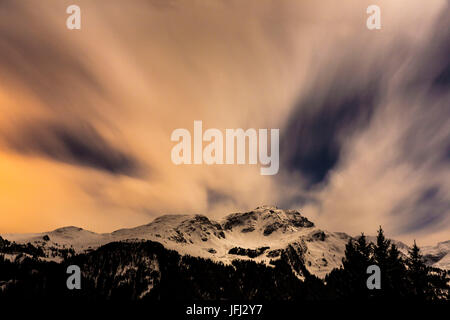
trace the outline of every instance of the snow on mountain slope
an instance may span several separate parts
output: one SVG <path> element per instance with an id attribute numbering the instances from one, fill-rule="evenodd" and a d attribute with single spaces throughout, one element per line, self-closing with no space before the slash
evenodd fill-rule
<path id="1" fill-rule="evenodd" d="M 283 210 L 273 207 L 263 206 L 251 211 L 243 213 L 235 213 L 227 216 L 219 222 L 211 221 L 207 217 L 199 215 L 171 215 L 159 217 L 147 225 L 131 229 L 126 229 L 115 231 L 111 235 L 114 240 L 146 239 L 160 242 L 167 248 L 175 250 L 183 254 L 198 256 L 228 263 L 237 258 L 248 259 L 269 264 L 270 260 L 280 258 L 281 251 L 290 245 L 304 252 L 304 256 L 306 267 L 311 273 L 323 277 L 335 267 L 340 265 L 349 236 L 341 233 L 331 233 L 315 228 L 313 223 L 294 210 Z"/>
<path id="2" fill-rule="evenodd" d="M 110 237 L 108 234 L 99 234 L 79 228 L 71 226 L 67 227 L 59 228 L 53 231 L 41 233 L 15 234 L 2 234 L 1 236 L 5 239 L 19 243 L 26 243 L 39 244 L 48 247 L 68 248 L 72 247 L 77 251 L 82 251 L 91 248 L 95 248 L 107 242 Z"/>
<path id="3" fill-rule="evenodd" d="M 269 265 L 270 259 L 279 259 L 284 249 L 289 248 L 300 254 L 304 264 L 308 271 L 322 278 L 334 268 L 340 266 L 345 250 L 345 245 L 350 237 L 344 233 L 324 231 L 318 228 L 310 221 L 296 210 L 282 210 L 275 207 L 263 206 L 248 212 L 231 214 L 216 222 L 202 215 L 165 215 L 157 218 L 148 224 L 134 228 L 117 230 L 111 233 L 99 234 L 75 227 L 67 227 L 44 233 L 30 234 L 5 234 L 0 236 L 6 239 L 20 243 L 31 243 L 43 248 L 46 253 L 51 253 L 53 248 L 72 248 L 77 252 L 87 251 L 113 241 L 133 241 L 150 240 L 159 242 L 169 249 L 175 250 L 182 254 L 186 254 L 203 257 L 228 264 L 235 259 L 249 259 Z M 448 267 L 448 255 L 444 260 L 445 253 L 449 251 L 449 241 L 434 247 L 426 248 L 427 254 L 435 260 L 429 262 L 441 264 Z M 402 251 L 407 251 L 407 246 L 400 242 L 395 242 Z"/>
<path id="4" fill-rule="evenodd" d="M 450 269 L 450 239 L 449 241 L 441 242 L 434 246 L 427 246 L 422 248 L 422 253 L 425 260 L 428 264 L 438 268 L 445 269 Z"/>
<path id="5" fill-rule="evenodd" d="M 450 270 L 450 253 L 448 253 L 437 262 L 432 265 L 434 267 L 435 267 L 446 270 Z"/>
<path id="6" fill-rule="evenodd" d="M 406 257 L 410 248 L 409 246 L 402 242 L 397 240 L 389 239 L 391 243 L 391 244 L 395 244 L 398 250 Z M 370 236 L 366 236 L 367 241 L 372 242 L 370 243 L 376 244 L 377 240 L 377 238 L 376 236 L 372 236 L 368 235 Z M 358 238 L 357 236 L 356 238 Z"/>

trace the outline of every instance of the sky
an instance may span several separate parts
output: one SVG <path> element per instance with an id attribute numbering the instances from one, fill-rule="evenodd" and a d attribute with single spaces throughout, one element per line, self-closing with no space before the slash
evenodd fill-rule
<path id="1" fill-rule="evenodd" d="M 344 1 L 248 0 L 167 0 L 99 1 L 1 0 L 0 5 L 0 233 L 41 232 L 72 224 L 99 233 L 148 223 L 161 214 L 196 213 L 218 219 L 230 213 L 250 210 L 263 204 L 299 210 L 324 230 L 374 234 L 380 224 L 388 236 L 410 243 L 415 239 L 423 246 L 450 239 L 450 51 L 449 4 L 447 0 Z M 171 133 L 179 127 L 192 131 L 194 120 L 201 120 L 204 128 L 278 128 L 280 132 L 280 167 L 277 175 L 262 176 L 256 165 L 175 165 L 171 160 Z M 368 31 L 366 8 L 372 4 L 380 5 L 382 29 Z M 66 29 L 67 8 L 71 3 L 81 7 L 81 30 Z"/>

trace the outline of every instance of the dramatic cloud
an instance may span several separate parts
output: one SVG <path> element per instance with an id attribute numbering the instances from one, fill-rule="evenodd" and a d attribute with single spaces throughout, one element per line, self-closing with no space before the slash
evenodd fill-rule
<path id="1" fill-rule="evenodd" d="M 53 124 L 39 123 L 25 126 L 16 131 L 8 142 L 9 146 L 14 150 L 23 154 L 35 154 L 45 156 L 57 161 L 60 161 L 76 165 L 92 167 L 101 170 L 114 174 L 136 175 L 140 169 L 138 163 L 134 158 L 115 148 L 102 138 L 95 129 L 88 125 L 85 125 L 75 129 L 71 123 L 64 126 L 61 124 Z"/>
<path id="2" fill-rule="evenodd" d="M 372 1 L 287 1 L 279 0 L 143 1 L 77 1 L 82 13 L 82 30 L 68 30 L 65 26 L 67 15 L 65 9 L 73 1 L 40 1 L 38 9 L 28 1 L 4 0 L 0 5 L 0 232 L 39 231 L 74 224 L 99 232 L 145 223 L 162 213 L 204 213 L 216 218 L 228 213 L 268 204 L 297 208 L 323 228 L 355 234 L 362 231 L 372 233 L 381 224 L 390 236 L 409 241 L 416 238 L 425 244 L 448 239 L 450 228 L 450 178 L 448 169 L 450 158 L 449 27 L 448 2 L 444 0 L 378 1 L 382 11 L 382 30 L 370 31 L 365 27 L 366 9 Z M 202 120 L 204 128 L 280 128 L 280 170 L 277 176 L 260 176 L 258 166 L 175 166 L 170 159 L 172 130 L 179 128 L 193 130 L 193 120 Z"/>
<path id="3" fill-rule="evenodd" d="M 370 78 L 349 77 L 345 61 L 341 61 L 343 69 L 335 74 L 329 74 L 328 78 L 312 86 L 311 92 L 301 99 L 301 103 L 293 111 L 283 132 L 283 152 L 282 157 L 287 170 L 299 170 L 303 176 L 307 179 L 309 184 L 321 183 L 330 170 L 338 163 L 342 147 L 349 135 L 361 130 L 368 125 L 377 103 L 377 96 L 379 95 L 381 79 L 377 69 L 372 70 L 374 76 Z M 346 82 L 341 80 L 347 78 Z M 355 63 L 350 66 L 355 67 Z"/>

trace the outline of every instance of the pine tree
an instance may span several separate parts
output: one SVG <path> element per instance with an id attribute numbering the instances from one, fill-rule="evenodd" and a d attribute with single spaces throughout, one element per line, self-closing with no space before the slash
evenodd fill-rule
<path id="1" fill-rule="evenodd" d="M 403 259 L 401 257 L 400 252 L 395 244 L 392 244 L 388 252 L 385 270 L 385 277 L 384 286 L 386 298 L 387 297 L 403 298 L 407 295 L 406 276 L 406 270 Z"/>
<path id="2" fill-rule="evenodd" d="M 346 245 L 345 251 L 345 255 L 342 259 L 343 267 L 345 269 L 351 269 L 355 260 L 356 252 L 357 252 L 355 246 L 353 239 L 349 239 Z"/>
<path id="3" fill-rule="evenodd" d="M 389 245 L 390 247 L 390 240 L 386 239 L 384 235 L 384 233 L 381 227 L 382 226 L 380 226 L 378 231 L 376 244 L 374 248 L 374 262 L 379 266 L 381 270 L 385 269 L 385 268 L 387 264 Z"/>
<path id="4" fill-rule="evenodd" d="M 409 293 L 417 299 L 424 300 L 428 297 L 430 297 L 430 293 L 428 279 L 428 268 L 424 263 L 422 259 L 422 255 L 420 254 L 420 250 L 415 241 L 414 240 L 414 245 L 409 251 L 409 255 L 407 261 L 407 266 L 408 268 L 407 275 L 410 288 Z"/>
<path id="5" fill-rule="evenodd" d="M 362 266 L 364 266 L 364 272 L 369 265 L 372 261 L 371 257 L 371 253 L 372 249 L 371 244 L 367 243 L 366 237 L 365 236 L 363 232 L 356 243 L 356 249 L 358 253 L 358 257 Z"/>
<path id="6" fill-rule="evenodd" d="M 345 255 L 343 259 L 343 267 L 342 278 L 339 284 L 343 285 L 342 291 L 346 299 L 347 298 L 357 299 L 361 300 L 366 299 L 370 296 L 366 285 L 367 274 L 366 273 L 367 268 L 370 264 L 371 258 L 371 246 L 367 243 L 365 235 L 362 233 L 356 242 L 350 239 L 346 246 Z"/>
<path id="7" fill-rule="evenodd" d="M 436 300 L 440 299 L 446 301 L 450 301 L 450 274 L 447 270 L 443 270 L 436 268 L 429 268 L 430 271 L 428 275 L 429 283 L 432 296 L 427 298 L 430 300 Z"/>
<path id="8" fill-rule="evenodd" d="M 450 281 L 449 272 L 435 268 L 428 268 L 424 263 L 416 242 L 409 252 L 409 256 L 405 261 L 396 245 L 385 239 L 381 227 L 378 233 L 376 245 L 372 247 L 366 240 L 364 233 L 356 240 L 350 239 L 346 245 L 345 255 L 342 261 L 342 267 L 334 270 L 326 276 L 325 281 L 328 292 L 328 297 L 332 299 L 357 300 L 375 300 L 388 301 L 408 299 L 423 300 L 450 300 Z M 380 263 L 382 285 L 381 290 L 368 290 L 366 283 L 367 278 L 366 269 L 368 264 Z"/>

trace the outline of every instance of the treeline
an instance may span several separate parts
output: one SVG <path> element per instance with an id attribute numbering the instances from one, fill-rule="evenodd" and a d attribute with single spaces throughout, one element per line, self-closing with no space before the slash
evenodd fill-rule
<path id="1" fill-rule="evenodd" d="M 342 267 L 334 270 L 326 276 L 325 281 L 328 293 L 331 299 L 344 300 L 384 300 L 389 301 L 393 299 L 430 301 L 443 300 L 449 300 L 449 275 L 448 271 L 426 266 L 419 248 L 415 242 L 409 251 L 407 257 L 403 258 L 396 245 L 386 238 L 380 226 L 375 244 L 369 243 L 363 233 L 357 240 L 350 239 L 346 246 L 345 255 L 342 261 Z M 369 265 L 377 265 L 381 272 L 381 289 L 368 290 L 366 282 L 369 276 L 366 272 Z"/>
<path id="2" fill-rule="evenodd" d="M 433 301 L 449 299 L 449 275 L 447 271 L 427 267 L 424 263 L 416 243 L 411 249 L 408 256 L 404 258 L 395 245 L 385 238 L 381 227 L 375 244 L 369 243 L 364 235 L 347 243 L 345 254 L 341 268 L 333 270 L 324 281 L 309 273 L 305 265 L 301 253 L 291 246 L 281 252 L 280 259 L 272 260 L 270 266 L 247 260 L 234 260 L 230 266 L 199 257 L 181 256 L 175 251 L 165 249 L 161 244 L 152 241 L 140 242 L 118 242 L 108 244 L 88 253 L 66 258 L 62 263 L 46 262 L 39 260 L 37 254 L 34 258 L 27 257 L 13 261 L 3 258 L 0 251 L 0 298 L 52 298 L 56 299 L 69 298 L 78 298 L 86 300 L 173 300 L 244 300 L 277 301 L 332 301 L 341 300 L 390 301 L 394 298 L 408 300 Z M 66 268 L 73 264 L 78 265 L 82 271 L 82 290 L 68 290 L 66 286 Z M 380 267 L 381 273 L 381 289 L 369 290 L 365 282 L 369 276 L 366 272 L 368 266 L 375 264 Z"/>
<path id="3" fill-rule="evenodd" d="M 165 249 L 160 243 L 147 241 L 145 242 L 119 242 L 107 244 L 90 253 L 78 255 L 67 259 L 62 263 L 44 262 L 34 258 L 25 258 L 20 261 L 10 261 L 0 256 L 0 298 L 21 299 L 33 298 L 46 299 L 119 300 L 160 300 L 165 301 L 182 300 L 300 300 L 318 296 L 310 288 L 309 282 L 303 282 L 294 275 L 290 266 L 283 260 L 276 261 L 273 268 L 252 261 L 236 260 L 230 265 L 226 265 L 202 258 L 189 256 L 181 256 L 175 251 Z M 66 286 L 66 267 L 73 264 L 78 265 L 82 271 L 81 290 L 68 290 Z M 323 290 L 323 283 L 317 279 L 318 288 Z"/>
<path id="4" fill-rule="evenodd" d="M 73 248 L 60 248 L 51 246 L 47 248 L 47 252 L 44 251 L 43 246 L 38 245 L 34 245 L 30 243 L 23 244 L 19 244 L 0 237 L 0 254 L 10 254 L 17 255 L 16 258 L 20 260 L 27 256 L 33 258 L 41 258 L 60 257 L 63 259 L 65 259 L 76 254 Z M 48 239 L 49 241 L 49 236 L 44 236 L 42 240 Z"/>
<path id="5" fill-rule="evenodd" d="M 18 244 L 14 242 L 11 242 L 6 239 L 1 238 L 0 236 L 0 253 L 12 254 L 16 253 L 27 254 L 34 257 L 45 257 L 45 254 L 42 248 L 34 246 L 30 243 L 24 244 Z"/>

